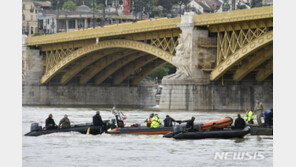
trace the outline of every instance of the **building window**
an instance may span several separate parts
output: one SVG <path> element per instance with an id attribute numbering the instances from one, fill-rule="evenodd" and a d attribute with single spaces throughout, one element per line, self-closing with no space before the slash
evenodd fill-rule
<path id="1" fill-rule="evenodd" d="M 34 7 L 32 5 L 30 11 L 32 14 L 34 11 Z"/>
<path id="2" fill-rule="evenodd" d="M 25 15 L 23 13 L 22 17 L 24 21 L 25 19 Z"/>
<path id="3" fill-rule="evenodd" d="M 22 9 L 25 10 L 25 5 L 24 3 Z"/>
<path id="4" fill-rule="evenodd" d="M 33 15 L 31 15 L 31 22 L 33 19 Z"/>

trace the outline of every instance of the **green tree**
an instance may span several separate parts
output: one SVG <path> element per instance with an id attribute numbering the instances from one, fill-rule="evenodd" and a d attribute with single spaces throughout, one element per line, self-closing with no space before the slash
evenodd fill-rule
<path id="1" fill-rule="evenodd" d="M 179 8 L 179 14 L 182 14 L 182 10 L 181 9 L 182 5 L 185 5 L 185 11 L 187 11 L 188 7 L 188 5 L 191 0 L 173 0 L 174 5 L 175 4 L 178 4 Z"/>
<path id="2" fill-rule="evenodd" d="M 161 82 L 161 81 L 164 76 L 172 74 L 176 72 L 176 67 L 169 63 L 167 63 L 157 68 L 149 75 L 148 75 L 147 79 L 148 77 L 149 79 L 154 81 L 155 80 L 159 81 L 157 82 Z"/>
<path id="3" fill-rule="evenodd" d="M 246 9 L 247 8 L 246 5 L 239 5 L 238 4 L 237 9 Z"/>
<path id="4" fill-rule="evenodd" d="M 251 2 L 251 6 L 252 8 L 257 7 L 262 7 L 262 0 L 252 0 Z"/>
<path id="5" fill-rule="evenodd" d="M 222 11 L 228 11 L 230 9 L 229 0 L 223 0 L 222 9 Z"/>
<path id="6" fill-rule="evenodd" d="M 65 10 L 75 11 L 77 7 L 75 3 L 73 1 L 69 0 L 66 2 L 64 2 L 63 7 L 64 11 Z"/>
<path id="7" fill-rule="evenodd" d="M 105 5 L 101 3 L 97 5 L 96 8 L 100 10 L 103 10 L 105 7 Z"/>

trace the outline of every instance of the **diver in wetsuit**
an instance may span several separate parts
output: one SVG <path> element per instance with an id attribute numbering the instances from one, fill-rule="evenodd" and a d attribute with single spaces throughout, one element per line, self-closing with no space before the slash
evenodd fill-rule
<path id="1" fill-rule="evenodd" d="M 186 123 L 187 121 L 186 128 L 187 129 L 189 130 L 187 131 L 194 131 L 194 123 L 195 117 L 192 117 L 191 120 L 185 121 Z"/>
<path id="2" fill-rule="evenodd" d="M 53 117 L 52 114 L 49 114 L 49 117 L 46 119 L 45 124 L 46 129 L 57 129 L 57 124 L 56 126 L 55 122 L 52 117 Z"/>
<path id="3" fill-rule="evenodd" d="M 238 117 L 235 121 L 234 125 L 234 129 L 244 129 L 246 125 L 246 124 L 243 118 L 242 119 L 240 114 L 238 114 Z"/>
<path id="4" fill-rule="evenodd" d="M 101 116 L 100 117 L 100 112 L 98 111 L 97 110 L 96 115 L 93 116 L 93 125 L 96 126 L 103 126 L 103 122 Z"/>

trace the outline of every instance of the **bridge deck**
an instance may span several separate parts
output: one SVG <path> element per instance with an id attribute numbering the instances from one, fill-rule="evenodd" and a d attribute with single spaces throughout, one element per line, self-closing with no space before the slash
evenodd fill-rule
<path id="1" fill-rule="evenodd" d="M 29 46 L 50 44 L 62 42 L 69 42 L 73 41 L 90 39 L 100 37 L 107 37 L 139 33 L 152 31 L 156 31 L 170 29 L 177 29 L 181 20 L 180 16 L 176 18 L 163 18 L 147 20 L 140 21 L 133 23 L 132 22 L 106 26 L 102 27 L 97 27 L 94 29 L 91 28 L 87 29 L 83 29 L 76 31 L 72 32 L 58 33 L 56 34 L 31 37 L 27 39 L 27 45 Z M 195 18 L 195 26 L 207 26 L 215 24 L 220 24 L 227 23 L 244 21 L 261 19 L 272 18 L 273 16 L 273 6 L 269 6 L 265 7 L 240 10 L 224 12 L 208 14 L 196 15 Z"/>

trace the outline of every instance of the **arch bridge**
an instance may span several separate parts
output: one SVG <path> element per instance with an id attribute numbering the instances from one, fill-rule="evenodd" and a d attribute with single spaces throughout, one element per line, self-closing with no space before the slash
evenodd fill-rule
<path id="1" fill-rule="evenodd" d="M 156 68 L 168 62 L 178 67 L 178 63 L 173 61 L 178 43 L 178 39 L 182 33 L 180 28 L 181 18 L 163 18 L 139 21 L 135 23 L 124 23 L 115 25 L 111 25 L 64 33 L 31 37 L 27 39 L 27 46 L 40 49 L 45 61 L 44 69 L 44 73 L 41 79 L 41 84 L 54 83 L 66 84 L 70 82 L 82 84 L 108 84 L 117 85 L 121 84 L 136 85 Z M 239 81 L 248 75 L 255 73 L 255 77 L 257 81 L 263 81 L 272 73 L 273 23 L 273 6 L 209 14 L 197 15 L 194 16 L 194 27 L 197 29 L 208 30 L 210 36 L 216 38 L 216 45 L 202 44 L 198 46 L 193 44 L 192 47 L 198 47 L 208 49 L 214 49 L 216 54 L 212 61 L 214 66 L 202 66 L 200 70 L 211 71 L 210 80 L 216 81 L 226 76 L 231 76 L 233 80 Z"/>

